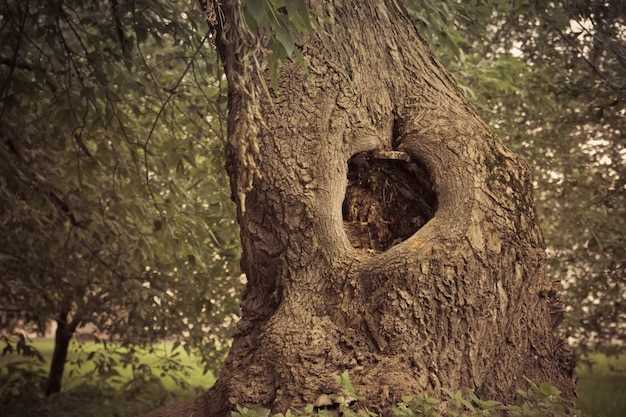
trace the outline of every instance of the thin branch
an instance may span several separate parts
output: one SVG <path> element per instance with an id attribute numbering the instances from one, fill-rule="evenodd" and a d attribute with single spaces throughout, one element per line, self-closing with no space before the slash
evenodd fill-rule
<path id="1" fill-rule="evenodd" d="M 592 63 L 579 48 L 571 38 L 571 37 L 566 35 L 562 30 L 558 28 L 554 22 L 547 18 L 547 20 L 552 28 L 559 36 L 565 42 L 570 46 L 590 69 L 594 73 L 603 81 L 605 82 L 608 87 L 621 97 L 624 93 L 623 89 L 620 88 L 612 83 L 611 80 Z"/>
<path id="2" fill-rule="evenodd" d="M 160 211 L 150 183 L 149 173 L 150 169 L 149 163 L 148 152 L 149 145 L 157 125 L 165 109 L 170 101 L 176 93 L 178 88 L 186 75 L 191 68 L 195 59 L 202 49 L 211 32 L 207 32 L 191 57 L 184 70 L 174 85 L 169 91 L 169 93 L 165 100 L 162 104 L 153 122 L 150 130 L 143 144 L 144 157 L 145 175 L 146 185 L 150 194 L 156 209 L 160 214 Z"/>
<path id="3" fill-rule="evenodd" d="M 10 87 L 13 79 L 13 75 L 16 68 L 20 49 L 22 42 L 24 31 L 25 24 L 28 16 L 27 9 L 23 15 L 20 24 L 19 33 L 17 41 L 14 49 L 9 72 L 0 90 L 0 99 L 4 99 L 5 94 Z M 0 112 L 0 123 L 3 118 L 6 111 L 7 107 L 6 103 L 4 103 Z"/>

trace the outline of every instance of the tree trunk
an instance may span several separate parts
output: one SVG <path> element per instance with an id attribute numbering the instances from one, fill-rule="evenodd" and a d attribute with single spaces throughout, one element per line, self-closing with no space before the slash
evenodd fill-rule
<path id="1" fill-rule="evenodd" d="M 61 391 L 63 376 L 70 342 L 76 326 L 67 322 L 68 314 L 64 312 L 59 315 L 57 322 L 57 328 L 55 334 L 55 342 L 52 360 L 49 373 L 46 389 L 46 397 Z"/>
<path id="2" fill-rule="evenodd" d="M 336 376 L 347 370 L 362 402 L 371 409 L 385 411 L 403 395 L 421 392 L 444 398 L 446 390 L 469 388 L 483 398 L 507 400 L 529 379 L 552 382 L 568 394 L 573 393 L 573 364 L 562 341 L 552 332 L 558 320 L 553 284 L 544 277 L 544 244 L 533 207 L 532 184 L 525 162 L 504 147 L 474 112 L 448 73 L 436 60 L 397 1 L 392 0 L 311 1 L 320 25 L 301 42 L 308 68 L 289 63 L 281 67 L 277 89 L 267 80 L 271 101 L 260 95 L 263 124 L 250 121 L 247 93 L 241 86 L 250 74 L 245 58 L 248 50 L 234 27 L 240 18 L 235 0 L 222 2 L 225 25 L 220 48 L 229 82 L 229 135 L 232 140 L 244 126 L 258 128 L 257 177 L 243 204 L 236 195 L 243 253 L 242 266 L 249 281 L 242 300 L 242 318 L 230 352 L 215 387 L 200 401 L 156 414 L 170 417 L 193 409 L 212 417 L 225 416 L 235 404 L 258 404 L 278 411 L 315 402 L 321 395 L 339 392 Z M 233 190 L 241 190 L 243 154 L 231 148 L 228 165 Z"/>

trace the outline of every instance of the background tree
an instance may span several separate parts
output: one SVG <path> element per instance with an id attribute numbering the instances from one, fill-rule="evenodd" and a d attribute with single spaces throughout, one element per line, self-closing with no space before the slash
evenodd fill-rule
<path id="1" fill-rule="evenodd" d="M 228 331 L 235 318 L 239 285 L 238 246 L 224 176 L 220 176 L 224 136 L 221 124 L 225 103 L 224 82 L 214 75 L 215 53 L 205 46 L 208 37 L 204 17 L 187 2 L 119 2 L 114 0 L 85 3 L 81 1 L 3 1 L 0 25 L 0 156 L 0 294 L 12 320 L 19 319 L 43 331 L 48 320 L 56 320 L 56 343 L 46 393 L 59 392 L 69 343 L 77 326 L 90 324 L 116 340 L 128 344 L 145 344 L 168 336 L 186 341 L 186 348 L 199 348 L 209 367 L 218 363 L 228 345 Z"/>

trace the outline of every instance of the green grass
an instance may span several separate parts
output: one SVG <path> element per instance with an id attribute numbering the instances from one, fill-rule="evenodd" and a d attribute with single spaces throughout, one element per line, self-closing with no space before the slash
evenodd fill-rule
<path id="1" fill-rule="evenodd" d="M 172 342 L 163 342 L 152 346 L 154 352 L 142 351 L 137 355 L 139 361 L 154 371 L 163 368 L 168 359 L 174 352 L 176 361 L 185 368 L 183 372 L 164 372 L 155 380 L 134 385 L 135 389 L 130 389 L 126 385 L 133 377 L 132 367 L 119 366 L 114 369 L 120 374 L 106 380 L 94 372 L 94 361 L 103 350 L 102 345 L 88 342 L 83 344 L 72 342 L 63 380 L 63 392 L 47 399 L 42 396 L 43 387 L 36 383 L 29 383 L 18 386 L 20 395 L 9 403 L 0 404 L 0 417 L 119 417 L 139 415 L 175 397 L 180 398 L 190 397 L 209 388 L 216 381 L 211 371 L 203 375 L 203 367 L 198 358 L 185 352 L 181 347 L 172 352 Z M 54 344 L 53 340 L 40 339 L 33 342 L 34 347 L 41 353 L 46 362 L 41 363 L 33 359 L 28 361 L 28 369 L 46 376 L 52 355 Z M 8 365 L 24 360 L 23 357 L 13 354 L 0 357 L 0 377 Z M 180 378 L 190 386 L 184 387 L 177 385 L 172 375 Z M 2 390 L 2 384 L 0 380 L 0 399 Z M 89 361 L 91 352 L 95 352 Z"/>
<path id="2" fill-rule="evenodd" d="M 102 346 L 91 342 L 84 343 L 72 342 L 68 362 L 65 369 L 63 384 L 65 390 L 70 390 L 84 383 L 84 377 L 95 367 L 90 363 L 85 363 L 80 366 L 75 362 L 79 359 L 86 360 L 90 352 L 102 350 Z M 214 383 L 215 379 L 212 373 L 203 374 L 203 367 L 197 357 L 188 354 L 181 348 L 177 348 L 179 362 L 185 366 L 189 367 L 189 372 L 185 379 L 188 384 L 206 389 Z M 137 356 L 141 362 L 154 367 L 164 358 L 166 353 L 171 352 L 172 348 L 172 342 L 162 342 L 153 346 L 154 352 L 142 352 Z M 47 371 L 53 353 L 54 341 L 49 339 L 34 340 L 33 345 L 44 356 L 46 363 L 39 365 Z M 168 390 L 177 391 L 179 388 L 171 377 L 164 376 L 161 381 Z M 131 367 L 120 367 L 119 370 L 122 383 L 130 379 L 132 375 Z M 0 357 L 0 366 L 15 360 L 21 359 L 13 354 L 7 357 Z"/>
<path id="3" fill-rule="evenodd" d="M 99 382 L 96 376 L 90 376 L 94 364 L 87 362 L 80 367 L 76 362 L 77 358 L 86 360 L 90 352 L 102 350 L 102 346 L 92 343 L 87 343 L 78 348 L 78 344 L 73 343 L 63 383 L 64 391 L 46 400 L 39 393 L 42 388 L 35 386 L 27 386 L 23 396 L 9 404 L 0 404 L 0 417 L 122 417 L 139 415 L 174 397 L 188 397 L 208 388 L 215 382 L 211 372 L 203 376 L 203 369 L 197 357 L 187 354 L 179 348 L 178 360 L 190 368 L 188 373 L 183 379 L 194 388 L 180 388 L 168 374 L 161 376 L 160 383 L 141 386 L 141 390 L 131 395 L 120 388 L 133 377 L 130 367 L 120 369 L 120 374 L 115 383 L 108 385 Z M 590 355 L 587 361 L 581 361 L 577 367 L 578 383 L 577 388 L 579 397 L 578 404 L 585 415 L 593 417 L 626 417 L 626 355 L 608 358 L 600 354 Z M 154 352 L 142 352 L 139 356 L 141 361 L 154 369 L 172 349 L 172 343 L 165 342 L 153 346 Z M 46 363 L 33 366 L 47 372 L 53 348 L 53 340 L 35 340 L 34 345 L 44 356 Z M 14 355 L 0 357 L 0 373 L 7 364 L 22 359 Z"/>
<path id="4" fill-rule="evenodd" d="M 580 363 L 577 368 L 578 381 L 577 388 L 579 397 L 578 402 L 579 407 L 588 415 L 595 417 L 626 417 L 626 355 L 608 358 L 604 355 L 595 354 L 588 357 L 589 365 Z"/>
<path id="5" fill-rule="evenodd" d="M 63 385 L 64 390 L 70 390 L 84 384 L 86 375 L 95 368 L 93 364 L 86 362 L 87 357 L 91 351 L 100 351 L 102 346 L 92 342 L 80 343 L 72 341 L 70 351 L 64 374 Z M 187 354 L 181 347 L 175 351 L 179 352 L 178 359 L 183 365 L 189 367 L 189 373 L 185 377 L 185 381 L 190 385 L 205 389 L 211 386 L 215 379 L 212 373 L 203 374 L 203 367 L 197 357 Z M 163 358 L 167 352 L 171 352 L 172 342 L 162 342 L 153 346 L 154 353 L 142 352 L 138 355 L 140 361 L 154 368 Z M 46 362 L 38 365 L 47 372 L 54 348 L 54 341 L 50 339 L 37 339 L 32 344 L 45 358 Z M 117 369 L 120 374 L 120 381 L 112 385 L 119 386 L 133 377 L 131 367 L 121 367 Z M 171 377 L 165 376 L 161 380 L 166 389 L 175 392 L 180 392 L 180 388 Z M 11 362 L 23 359 L 15 355 L 0 357 L 0 368 Z M 85 363 L 80 366 L 76 363 L 78 359 L 82 359 Z"/>

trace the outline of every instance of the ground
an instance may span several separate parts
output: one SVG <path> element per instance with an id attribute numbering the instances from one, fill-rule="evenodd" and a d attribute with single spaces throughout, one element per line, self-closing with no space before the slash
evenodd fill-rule
<path id="1" fill-rule="evenodd" d="M 593 417 L 611 417 L 626 416 L 626 354 L 616 358 L 609 358 L 600 354 L 595 354 L 588 358 L 592 361 L 592 366 L 580 365 L 577 368 L 577 374 L 579 378 L 577 388 L 579 399 L 579 407 Z"/>
<path id="2" fill-rule="evenodd" d="M 130 368 L 119 368 L 119 377 L 110 384 L 104 384 L 94 375 L 89 375 L 93 370 L 93 365 L 77 366 L 73 361 L 80 358 L 87 359 L 88 353 L 102 348 L 94 343 L 85 343 L 80 350 L 77 343 L 72 342 L 69 360 L 63 382 L 63 392 L 53 397 L 54 401 L 47 401 L 41 397 L 41 388 L 30 386 L 25 389 L 20 398 L 7 404 L 0 404 L 0 417 L 127 417 L 139 415 L 158 406 L 174 397 L 195 396 L 197 392 L 205 391 L 214 383 L 215 379 L 210 371 L 205 375 L 197 357 L 186 355 L 182 348 L 178 348 L 180 362 L 190 367 L 190 373 L 184 376 L 184 381 L 192 387 L 186 388 L 178 387 L 173 379 L 167 376 L 160 378 L 160 384 L 147 384 L 141 387 L 141 392 L 131 395 L 127 392 L 123 392 L 122 387 L 133 377 Z M 141 362 L 150 365 L 157 364 L 164 350 L 171 351 L 172 345 L 169 341 L 154 345 L 155 353 L 143 352 L 140 356 Z M 47 368 L 52 357 L 53 340 L 37 340 L 33 343 L 46 359 L 46 363 L 34 366 Z M 14 355 L 0 357 L 0 398 L 2 398 L 3 383 L 7 364 L 23 359 Z"/>
<path id="3" fill-rule="evenodd" d="M 121 388 L 131 375 L 128 369 L 120 371 L 120 380 L 111 387 L 106 387 L 98 384 L 95 378 L 85 376 L 94 368 L 87 365 L 79 368 L 70 364 L 67 370 L 69 375 L 64 381 L 64 392 L 54 397 L 54 401 L 47 401 L 38 397 L 36 392 L 24 392 L 21 400 L 5 404 L 0 404 L 0 417 L 80 417 L 84 416 L 101 417 L 126 417 L 134 416 L 157 406 L 171 396 L 194 395 L 194 389 L 181 390 L 168 376 L 161 379 L 167 394 L 159 386 L 147 386 L 140 395 L 130 396 L 121 392 Z M 626 415 L 626 355 L 609 359 L 600 353 L 589 356 L 590 365 L 580 364 L 577 369 L 578 377 L 579 406 L 591 417 L 621 417 Z M 185 354 L 181 348 L 181 361 L 192 367 L 192 372 L 185 378 L 186 382 L 200 390 L 208 388 L 214 381 L 212 374 L 203 375 L 197 358 Z M 52 355 L 52 340 L 37 340 L 35 345 L 49 362 Z M 158 352 L 164 349 L 171 349 L 171 344 L 164 343 L 155 346 L 157 353 L 142 355 L 142 361 L 153 365 L 158 359 Z M 81 355 L 85 357 L 90 351 L 98 349 L 98 345 L 86 344 L 83 353 L 78 353 L 74 343 L 70 359 L 75 359 Z M 11 355 L 0 358 L 0 375 L 5 372 L 6 364 L 21 359 Z"/>

